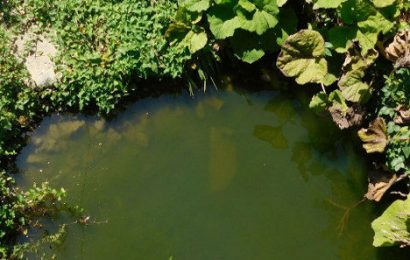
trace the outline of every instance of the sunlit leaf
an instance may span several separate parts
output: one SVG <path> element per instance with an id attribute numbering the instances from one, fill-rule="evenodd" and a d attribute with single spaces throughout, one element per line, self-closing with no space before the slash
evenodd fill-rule
<path id="1" fill-rule="evenodd" d="M 217 39 L 224 39 L 233 36 L 236 29 L 240 28 L 241 24 L 238 16 L 235 16 L 232 12 L 232 6 L 216 6 L 211 8 L 208 14 L 208 20 L 211 32 L 215 37 Z"/>
<path id="2" fill-rule="evenodd" d="M 247 0 L 241 0 L 238 4 L 238 8 L 236 8 L 236 13 L 240 21 L 240 28 L 250 32 L 254 32 L 261 36 L 264 33 L 268 30 L 273 28 L 277 25 L 278 21 L 277 15 L 279 14 L 279 10 L 275 0 L 256 1 L 255 4 L 251 3 Z"/>
<path id="3" fill-rule="evenodd" d="M 206 32 L 202 31 L 203 32 L 196 33 L 192 31 L 190 31 L 186 37 L 188 37 L 187 38 L 189 49 L 192 54 L 205 47 L 208 40 Z"/>
<path id="4" fill-rule="evenodd" d="M 329 104 L 328 97 L 324 92 L 321 92 L 313 96 L 309 104 L 309 108 L 317 112 L 324 112 Z"/>
<path id="5" fill-rule="evenodd" d="M 410 232 L 409 228 L 410 212 L 410 196 L 405 200 L 396 200 L 384 211 L 382 215 L 372 222 L 371 226 L 375 233 L 373 244 L 376 247 L 397 245 L 408 246 L 410 245 Z"/>
<path id="6" fill-rule="evenodd" d="M 364 72 L 360 70 L 354 70 L 348 72 L 342 76 L 338 83 L 338 85 L 341 90 L 342 94 L 346 100 L 353 102 L 362 102 L 367 101 L 371 93 L 370 86 L 366 83 L 361 80 L 364 76 Z"/>
<path id="7" fill-rule="evenodd" d="M 336 8 L 340 6 L 342 2 L 346 1 L 344 0 L 313 0 L 314 4 L 313 9 L 326 8 Z"/>
<path id="8" fill-rule="evenodd" d="M 179 3 L 180 6 L 185 7 L 188 11 L 195 12 L 199 12 L 206 11 L 210 6 L 210 4 L 211 0 L 180 0 Z"/>
<path id="9" fill-rule="evenodd" d="M 373 4 L 377 7 L 379 8 L 383 8 L 394 4 L 397 1 L 395 0 L 372 0 Z"/>

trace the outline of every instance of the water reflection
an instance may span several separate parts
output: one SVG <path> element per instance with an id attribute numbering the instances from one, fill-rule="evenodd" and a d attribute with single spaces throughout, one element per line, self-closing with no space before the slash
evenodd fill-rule
<path id="1" fill-rule="evenodd" d="M 254 133 L 253 131 L 254 136 L 263 141 L 270 143 L 274 148 L 283 149 L 288 147 L 288 143 L 286 138 L 282 131 L 282 127 L 274 127 L 267 125 L 257 125 L 256 127 L 255 125 Z"/>
<path id="2" fill-rule="evenodd" d="M 109 221 L 103 225 L 92 225 L 85 227 L 70 225 L 67 239 L 62 247 L 49 249 L 61 259 L 167 259 L 171 256 L 178 259 L 375 259 L 377 252 L 371 245 L 372 233 L 369 222 L 375 217 L 370 203 L 363 203 L 353 209 L 364 193 L 366 168 L 350 141 L 337 135 L 326 122 L 301 108 L 299 101 L 284 101 L 289 98 L 273 92 L 247 93 L 221 92 L 192 99 L 188 97 L 149 99 L 139 102 L 112 121 L 83 116 L 52 116 L 32 135 L 32 140 L 19 157 L 18 164 L 22 172 L 20 184 L 29 186 L 34 182 L 49 180 L 55 186 L 63 186 L 69 191 L 71 201 L 84 207 L 94 220 Z"/>

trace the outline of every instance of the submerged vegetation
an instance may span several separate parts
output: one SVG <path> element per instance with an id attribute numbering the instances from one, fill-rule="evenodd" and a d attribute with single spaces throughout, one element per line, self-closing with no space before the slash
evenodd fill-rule
<path id="1" fill-rule="evenodd" d="M 61 0 L 11 0 L 0 2 L 0 165 L 4 170 L 9 169 L 24 140 L 23 136 L 44 114 L 56 111 L 98 111 L 102 114 L 112 113 L 125 97 L 142 91 L 138 84 L 140 80 L 151 79 L 161 80 L 184 77 L 191 85 L 198 79 L 203 81 L 206 89 L 208 79 L 213 79 L 216 66 L 228 66 L 232 61 L 253 64 L 257 62 L 273 70 L 272 63 L 287 77 L 293 78 L 299 85 L 306 85 L 313 94 L 309 106 L 319 115 L 327 115 L 342 129 L 349 128 L 358 133 L 364 148 L 381 173 L 382 179 L 371 177 L 367 199 L 379 201 L 395 182 L 410 182 L 410 131 L 409 127 L 410 105 L 410 4 L 404 0 L 304 0 L 161 0 L 153 1 L 125 0 L 121 1 Z M 45 186 L 41 189 L 35 188 L 29 193 L 18 191 L 9 175 L 1 173 L 1 194 L 0 252 L 5 256 L 11 256 L 16 235 L 23 232 L 33 216 L 26 208 L 31 196 L 56 201 L 63 195 Z M 406 247 L 410 238 L 410 231 L 404 223 L 409 221 L 407 202 L 395 201 L 381 218 L 390 220 L 374 222 L 373 227 L 376 233 L 374 246 L 399 244 Z M 33 79 L 33 72 L 27 69 L 28 58 L 37 55 L 37 46 L 47 40 L 58 50 L 52 60 L 56 77 L 50 84 L 38 84 Z M 381 228 L 377 223 L 401 222 L 400 239 L 381 242 Z M 17 43 L 19 38 L 27 38 L 22 49 Z M 408 191 L 404 188 L 402 194 L 407 195 Z"/>

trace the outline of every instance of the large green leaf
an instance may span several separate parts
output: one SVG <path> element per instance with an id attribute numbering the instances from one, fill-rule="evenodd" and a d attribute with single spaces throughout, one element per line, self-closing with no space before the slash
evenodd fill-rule
<path id="1" fill-rule="evenodd" d="M 196 52 L 205 47 L 206 44 L 208 40 L 207 35 L 205 31 L 202 31 L 197 33 L 191 30 L 187 35 L 184 40 L 187 44 L 189 49 L 192 54 Z"/>
<path id="2" fill-rule="evenodd" d="M 333 8 L 333 9 L 338 7 L 346 0 L 313 0 L 314 4 L 313 9 L 326 8 Z"/>
<path id="3" fill-rule="evenodd" d="M 281 51 L 277 60 L 276 65 L 286 77 L 295 77 L 298 84 L 305 84 L 310 82 L 315 83 L 319 83 L 323 81 L 328 72 L 327 61 L 323 58 L 325 49 L 324 44 L 324 40 L 319 32 L 311 30 L 302 30 L 290 36 L 289 36 L 281 47 Z"/>
<path id="4" fill-rule="evenodd" d="M 351 28 L 350 32 L 345 29 L 333 29 L 331 41 L 335 41 L 338 46 L 338 51 L 340 52 L 346 50 L 342 47 L 346 47 L 345 42 L 347 43 L 353 39 L 358 41 L 362 49 L 362 54 L 366 53 L 369 49 L 373 49 L 378 39 L 378 35 L 381 33 L 385 34 L 393 28 L 394 24 L 390 12 L 394 13 L 397 8 L 393 5 L 392 11 L 383 9 L 377 9 L 370 1 L 364 0 L 348 0 L 342 4 L 339 10 L 341 19 L 345 24 L 345 26 L 350 25 L 350 26 L 342 28 Z M 357 34 L 352 38 L 352 32 Z"/>
<path id="5" fill-rule="evenodd" d="M 361 80 L 365 75 L 364 71 L 360 70 L 354 70 L 348 72 L 341 77 L 338 83 L 338 85 L 344 98 L 349 101 L 354 102 L 362 102 L 367 101 L 370 95 L 370 86 L 366 83 Z"/>
<path id="6" fill-rule="evenodd" d="M 249 63 L 253 63 L 261 58 L 265 55 L 265 51 L 273 51 L 275 47 L 274 43 L 275 39 L 275 35 L 273 32 L 269 31 L 261 36 L 256 35 L 258 34 L 248 32 L 243 30 L 237 30 L 234 35 L 230 40 L 230 42 L 234 51 L 234 55 L 239 59 L 245 62 Z"/>
<path id="7" fill-rule="evenodd" d="M 344 71 L 346 71 L 339 80 L 338 85 L 341 90 L 342 94 L 346 100 L 353 102 L 357 102 L 362 103 L 368 100 L 370 96 L 371 92 L 370 86 L 366 83 L 362 81 L 365 75 L 365 70 L 375 61 L 378 56 L 378 52 L 373 49 L 369 50 L 365 55 L 361 55 L 356 48 L 351 48 L 347 54 L 343 68 Z"/>
<path id="8" fill-rule="evenodd" d="M 241 25 L 239 17 L 234 14 L 232 10 L 234 6 L 228 5 L 217 5 L 210 9 L 208 15 L 208 20 L 211 32 L 215 37 L 217 39 L 224 39 L 233 36 L 236 29 L 240 28 Z"/>
<path id="9" fill-rule="evenodd" d="M 390 21 L 385 18 L 382 14 L 378 12 L 374 15 L 369 16 L 367 20 L 359 22 L 357 25 L 359 29 L 356 37 L 362 49 L 362 54 L 366 53 L 369 50 L 373 48 L 377 42 L 378 36 L 380 32 L 384 34 L 388 32 L 393 28 L 394 24 Z"/>
<path id="10" fill-rule="evenodd" d="M 210 6 L 210 4 L 211 0 L 180 0 L 179 3 L 180 6 L 185 8 L 189 11 L 194 12 L 202 12 L 207 10 Z"/>
<path id="11" fill-rule="evenodd" d="M 325 111 L 330 102 L 329 103 L 328 97 L 324 92 L 320 92 L 313 96 L 309 104 L 309 108 L 313 110 L 318 113 L 321 112 Z"/>
<path id="12" fill-rule="evenodd" d="M 356 37 L 357 33 L 357 29 L 356 27 L 348 26 L 340 26 L 336 27 L 332 27 L 329 31 L 328 33 L 329 41 L 333 46 L 335 51 L 339 53 L 345 53 L 352 43 L 353 41 Z"/>
<path id="13" fill-rule="evenodd" d="M 378 8 L 382 8 L 392 5 L 397 1 L 395 0 L 372 0 L 373 4 Z"/>
<path id="14" fill-rule="evenodd" d="M 373 244 L 376 247 L 397 245 L 410 246 L 410 224 L 409 226 L 410 218 L 410 196 L 405 200 L 397 200 L 394 202 L 384 211 L 382 215 L 372 222 L 371 226 L 375 233 Z"/>
<path id="15" fill-rule="evenodd" d="M 278 22 L 278 18 L 276 17 L 279 13 L 279 9 L 276 3 L 276 0 L 263 0 L 255 1 L 252 3 L 248 0 L 240 0 L 238 4 L 235 9 L 235 11 L 240 21 L 240 26 L 241 28 L 250 32 L 255 32 L 259 35 L 261 35 L 269 29 L 274 28 Z"/>
<path id="16" fill-rule="evenodd" d="M 360 21 L 365 21 L 371 15 L 373 15 L 377 13 L 377 11 L 373 5 L 367 0 L 348 0 L 344 2 L 343 2 L 340 9 L 340 14 L 342 21 L 346 24 L 354 24 Z"/>

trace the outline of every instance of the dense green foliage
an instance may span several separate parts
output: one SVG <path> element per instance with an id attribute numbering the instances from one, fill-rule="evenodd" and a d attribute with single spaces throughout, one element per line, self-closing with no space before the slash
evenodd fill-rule
<path id="1" fill-rule="evenodd" d="M 176 8 L 175 3 L 163 0 L 153 2 L 133 0 L 123 1 L 107 1 L 77 0 L 71 1 L 57 0 L 49 1 L 27 0 L 21 2 L 25 15 L 22 28 L 26 31 L 26 27 L 39 28 L 43 31 L 48 31 L 59 51 L 55 61 L 57 65 L 57 70 L 61 73 L 58 84 L 52 89 L 44 92 L 56 107 L 62 108 L 73 107 L 81 110 L 85 107 L 96 105 L 103 112 L 107 113 L 114 109 L 119 100 L 136 89 L 129 89 L 129 82 L 131 78 L 168 77 L 177 77 L 182 74 L 183 64 L 190 57 L 188 52 L 182 48 L 169 46 L 166 40 L 163 36 L 168 23 Z"/>
<path id="2" fill-rule="evenodd" d="M 13 188 L 14 184 L 13 179 L 1 171 L 0 176 L 0 257 L 1 259 L 12 258 L 23 258 L 25 250 L 30 248 L 29 244 L 14 245 L 14 235 L 17 229 L 22 233 L 27 233 L 32 224 L 33 220 L 46 216 L 54 216 L 59 212 L 63 204 L 62 200 L 65 196 L 64 189 L 58 190 L 50 188 L 47 183 L 43 183 L 41 187 L 34 186 L 33 188 L 25 192 L 20 191 Z M 52 236 L 45 239 L 46 242 L 52 242 Z"/>
<path id="3" fill-rule="evenodd" d="M 410 96 L 410 69 L 401 69 L 391 74 L 391 77 L 386 77 L 386 81 L 385 85 L 381 90 L 381 102 L 378 114 L 383 117 L 388 121 L 387 131 L 391 139 L 386 151 L 387 166 L 393 171 L 398 172 L 403 171 L 410 174 L 410 148 L 409 141 L 410 137 L 409 120 Z"/>
<path id="4" fill-rule="evenodd" d="M 36 96 L 33 90 L 26 87 L 24 80 L 27 75 L 23 65 L 17 61 L 12 52 L 10 43 L 10 39 L 3 27 L 0 27 L 0 84 L 0 141 L 0 159 L 5 156 L 10 155 L 14 155 L 19 147 L 19 143 L 14 140 L 21 135 L 21 128 L 27 126 L 38 109 L 37 106 Z"/>
<path id="5" fill-rule="evenodd" d="M 252 63 L 258 60 L 264 56 L 266 52 L 272 52 L 278 49 L 278 44 L 280 44 L 285 37 L 296 30 L 296 23 L 297 19 L 295 13 L 290 9 L 279 9 L 279 6 L 285 2 L 278 4 L 276 0 L 259 1 L 235 0 L 197 0 L 187 0 L 185 1 L 179 1 L 179 9 L 174 22 L 168 30 L 168 34 L 172 36 L 171 39 L 177 38 L 181 45 L 188 46 L 191 53 L 195 53 L 206 46 L 214 44 L 221 40 L 225 40 L 232 47 L 234 55 L 241 60 L 248 63 Z M 213 47 L 218 49 L 218 44 Z"/>

